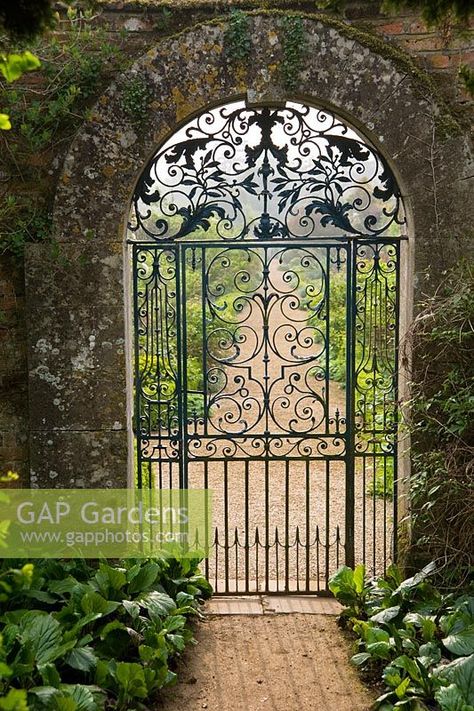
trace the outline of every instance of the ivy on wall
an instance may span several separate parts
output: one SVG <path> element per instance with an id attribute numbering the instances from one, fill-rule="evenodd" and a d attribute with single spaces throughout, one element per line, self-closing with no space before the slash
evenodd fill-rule
<path id="1" fill-rule="evenodd" d="M 305 40 L 303 21 L 301 16 L 293 15 L 283 16 L 281 21 L 282 31 L 282 43 L 283 57 L 282 68 L 283 82 L 286 88 L 290 90 L 296 90 L 298 83 L 299 74 L 303 66 L 303 62 L 307 47 Z"/>
<path id="2" fill-rule="evenodd" d="M 240 10 L 233 10 L 230 14 L 228 25 L 224 38 L 225 49 L 229 58 L 238 62 L 243 62 L 249 58 L 251 50 L 251 43 L 249 27 L 249 19 L 247 14 Z"/>

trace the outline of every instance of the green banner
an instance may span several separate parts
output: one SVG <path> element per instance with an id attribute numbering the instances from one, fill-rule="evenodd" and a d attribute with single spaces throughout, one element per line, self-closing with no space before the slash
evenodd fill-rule
<path id="1" fill-rule="evenodd" d="M 184 557 L 207 557 L 211 535 L 212 491 L 199 489 L 173 490 L 97 489 L 19 489 L 0 491 L 0 558 L 131 558 L 163 556 Z"/>

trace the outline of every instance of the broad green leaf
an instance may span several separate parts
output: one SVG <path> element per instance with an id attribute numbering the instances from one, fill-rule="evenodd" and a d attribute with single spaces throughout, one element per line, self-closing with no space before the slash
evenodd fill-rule
<path id="1" fill-rule="evenodd" d="M 73 589 L 78 585 L 78 581 L 72 576 L 69 576 L 63 579 L 51 581 L 48 585 L 48 589 L 52 592 L 57 594 L 72 593 Z"/>
<path id="2" fill-rule="evenodd" d="M 77 705 L 75 701 L 72 697 L 62 696 L 56 696 L 53 700 L 54 707 L 51 707 L 57 711 L 77 711 Z"/>
<path id="3" fill-rule="evenodd" d="M 400 606 L 394 606 L 385 609 L 374 615 L 370 618 L 371 622 L 374 622 L 379 624 L 383 624 L 387 623 L 393 619 L 399 614 L 400 610 Z"/>
<path id="4" fill-rule="evenodd" d="M 436 563 L 431 562 L 420 571 L 412 577 L 405 580 L 400 584 L 394 592 L 393 594 L 406 593 L 415 588 L 428 577 L 436 570 Z"/>
<path id="5" fill-rule="evenodd" d="M 45 685 L 45 686 L 34 687 L 28 690 L 30 694 L 32 694 L 39 699 L 42 705 L 49 709 L 54 708 L 53 703 L 53 699 L 61 693 L 58 689 L 52 686 Z"/>
<path id="6" fill-rule="evenodd" d="M 60 688 L 76 703 L 76 711 L 99 711 L 99 706 L 94 696 L 93 691 L 101 693 L 101 690 L 96 687 L 91 687 L 79 684 L 69 685 L 64 684 Z"/>
<path id="7" fill-rule="evenodd" d="M 418 654 L 419 661 L 426 667 L 429 667 L 433 665 L 438 663 L 441 659 L 441 650 L 436 642 L 429 642 L 424 644 L 419 647 Z"/>
<path id="8" fill-rule="evenodd" d="M 31 52 L 26 51 L 21 54 L 12 53 L 7 55 L 0 55 L 0 72 L 6 80 L 6 81 L 10 83 L 17 80 L 26 72 L 40 68 L 41 64 L 38 58 L 34 56 Z"/>
<path id="9" fill-rule="evenodd" d="M 364 591 L 365 573 L 365 566 L 362 564 L 360 564 L 355 567 L 353 575 L 353 583 L 355 587 L 356 592 L 360 594 Z"/>
<path id="10" fill-rule="evenodd" d="M 182 615 L 174 615 L 168 617 L 164 622 L 164 626 L 167 632 L 171 632 L 182 629 L 186 624 L 186 618 Z"/>
<path id="11" fill-rule="evenodd" d="M 150 562 L 141 567 L 141 568 L 133 578 L 129 584 L 128 591 L 132 594 L 140 593 L 148 590 L 154 582 L 155 582 L 160 571 L 159 565 L 153 562 Z"/>
<path id="12" fill-rule="evenodd" d="M 3 679 L 11 677 L 12 673 L 12 671 L 10 667 L 5 663 L 4 662 L 0 662 L 0 679 Z"/>
<path id="13" fill-rule="evenodd" d="M 440 707 L 441 711 L 474 711 L 474 706 L 467 704 L 459 689 L 455 684 L 452 684 L 447 687 L 442 687 L 435 693 L 435 698 Z"/>
<path id="14" fill-rule="evenodd" d="M 80 671 L 88 672 L 95 668 L 97 662 L 97 658 L 92 647 L 74 648 L 67 656 L 65 660 L 69 666 Z"/>
<path id="15" fill-rule="evenodd" d="M 57 601 L 57 599 L 47 592 L 42 590 L 36 590 L 25 590 L 21 593 L 26 597 L 28 597 L 47 604 L 55 604 Z"/>
<path id="16" fill-rule="evenodd" d="M 134 601 L 122 600 L 122 604 L 127 613 L 134 619 L 138 617 L 140 613 L 140 606 L 138 602 Z"/>
<path id="17" fill-rule="evenodd" d="M 40 672 L 43 683 L 46 687 L 59 688 L 61 681 L 61 679 L 56 667 L 53 663 L 48 663 L 40 667 Z"/>
<path id="18" fill-rule="evenodd" d="M 118 568 L 114 568 L 103 563 L 100 563 L 100 568 L 94 577 L 94 581 L 97 583 L 97 587 L 100 593 L 105 597 L 107 597 L 112 594 L 120 591 L 125 585 L 127 581 L 126 578 L 125 570 Z"/>
<path id="19" fill-rule="evenodd" d="M 100 639 L 104 640 L 107 636 L 109 634 L 113 631 L 118 629 L 127 631 L 127 628 L 125 624 L 116 619 L 108 623 L 101 629 L 100 634 Z"/>
<path id="20" fill-rule="evenodd" d="M 414 681 L 418 682 L 422 682 L 422 676 L 420 670 L 418 666 L 414 660 L 405 655 L 403 655 L 398 657 L 390 663 L 394 666 L 405 670 Z"/>
<path id="21" fill-rule="evenodd" d="M 398 699 L 403 699 L 409 686 L 411 681 L 410 677 L 407 677 L 403 680 L 402 680 L 395 690 L 395 693 Z"/>
<path id="22" fill-rule="evenodd" d="M 450 684 L 455 684 L 458 688 L 465 702 L 470 705 L 474 706 L 474 654 L 467 657 L 463 657 L 455 660 L 449 664 L 439 667 L 434 671 L 435 675 L 445 680 Z"/>
<path id="23" fill-rule="evenodd" d="M 371 655 L 369 653 L 365 652 L 355 654 L 351 658 L 350 662 L 356 666 L 360 666 L 364 664 L 366 662 L 371 659 Z"/>
<path id="24" fill-rule="evenodd" d="M 152 619 L 166 617 L 168 614 L 177 608 L 173 599 L 165 593 L 153 591 L 142 596 L 138 601 L 141 607 L 146 609 Z"/>
<path id="25" fill-rule="evenodd" d="M 338 600 L 342 592 L 344 594 L 355 591 L 354 580 L 354 574 L 351 568 L 343 566 L 329 579 L 329 589 Z"/>
<path id="26" fill-rule="evenodd" d="M 185 640 L 183 636 L 179 634 L 166 634 L 166 638 L 173 648 L 179 652 L 184 651 L 186 644 Z"/>
<path id="27" fill-rule="evenodd" d="M 386 641 L 380 641 L 366 645 L 368 653 L 372 656 L 377 658 L 388 659 L 392 656 L 392 647 L 390 643 Z"/>
<path id="28" fill-rule="evenodd" d="M 81 599 L 81 608 L 86 614 L 95 613 L 101 613 L 105 615 L 109 614 L 114 611 L 120 606 L 120 602 L 107 601 L 98 593 L 94 591 L 90 591 Z"/>
<path id="29" fill-rule="evenodd" d="M 5 697 L 0 698 L 0 707 L 1 711 L 28 711 L 27 694 L 25 690 L 21 689 L 10 689 Z"/>
<path id="30" fill-rule="evenodd" d="M 21 637 L 24 644 L 29 645 L 34 655 L 37 664 L 40 665 L 52 661 L 57 653 L 61 643 L 61 631 L 60 624 L 53 618 L 49 616 L 40 616 L 29 621 L 23 630 Z"/>
<path id="31" fill-rule="evenodd" d="M 139 698 L 146 698 L 148 694 L 143 669 L 141 665 L 136 663 L 131 663 L 121 662 L 117 664 L 115 672 L 115 678 L 117 682 L 129 696 Z"/>
<path id="32" fill-rule="evenodd" d="M 457 632 L 453 632 L 442 640 L 443 645 L 452 653 L 459 656 L 467 656 L 474 653 L 474 623 L 463 629 L 461 629 Z"/>

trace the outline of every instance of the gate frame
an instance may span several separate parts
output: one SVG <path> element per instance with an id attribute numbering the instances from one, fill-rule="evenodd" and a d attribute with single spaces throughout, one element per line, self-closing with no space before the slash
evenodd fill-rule
<path id="1" fill-rule="evenodd" d="M 382 143 L 346 111 L 334 106 L 326 101 L 320 102 L 299 97 L 287 96 L 272 101 L 264 97 L 259 101 L 250 90 L 244 95 L 240 94 L 213 101 L 181 118 L 160 140 L 149 153 L 135 182 L 129 197 L 127 214 L 123 217 L 123 247 L 125 280 L 124 295 L 126 340 L 130 345 L 126 352 L 127 386 L 128 486 L 133 488 L 135 481 L 135 436 L 134 432 L 135 404 L 133 385 L 135 368 L 133 351 L 134 333 L 134 318 L 130 303 L 130 295 L 133 288 L 130 275 L 131 245 L 139 242 L 127 241 L 129 212 L 137 185 L 147 164 L 166 142 L 195 118 L 212 109 L 224 106 L 234 101 L 243 100 L 248 108 L 257 109 L 266 107 L 277 108 L 291 102 L 321 110 L 326 110 L 358 132 L 387 162 L 394 176 L 401 193 L 404 212 L 406 217 L 405 234 L 394 239 L 398 244 L 398 257 L 397 272 L 398 278 L 397 297 L 396 350 L 398 359 L 395 387 L 400 405 L 398 409 L 399 421 L 403 418 L 403 403 L 409 399 L 408 362 L 401 355 L 400 344 L 412 319 L 413 303 L 414 246 L 411 201 L 404 190 L 397 167 L 386 153 Z M 410 435 L 406 431 L 401 438 L 398 426 L 394 454 L 397 476 L 394 481 L 393 501 L 394 537 L 392 548 L 395 560 L 400 549 L 398 530 L 401 521 L 406 522 L 409 511 L 408 500 L 410 469 Z M 356 456 L 354 451 L 352 458 L 352 479 L 350 472 L 348 450 L 347 446 L 346 459 L 346 487 L 345 526 L 352 531 L 352 544 L 349 552 L 344 544 L 345 564 L 353 567 L 357 562 L 355 558 L 354 483 Z M 174 243 L 174 240 L 153 240 L 150 244 L 166 246 Z M 348 482 L 352 490 L 351 507 L 347 506 L 347 495 Z M 352 290 L 355 271 L 355 264 L 350 269 Z M 352 259 L 354 250 L 351 246 L 346 255 Z M 410 286 L 404 293 L 401 288 L 402 282 Z M 317 247 L 319 237 L 307 246 Z M 346 400 L 354 406 L 354 394 Z M 378 242 L 375 235 L 372 241 L 366 241 L 369 245 Z M 293 240 L 288 238 L 287 243 L 290 248 Z M 262 239 L 262 246 L 269 244 Z M 223 248 L 227 241 L 222 240 Z"/>

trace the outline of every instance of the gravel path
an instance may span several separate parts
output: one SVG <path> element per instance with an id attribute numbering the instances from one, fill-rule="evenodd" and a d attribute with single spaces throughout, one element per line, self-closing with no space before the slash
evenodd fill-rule
<path id="1" fill-rule="evenodd" d="M 215 617 L 197 625 L 196 634 L 199 646 L 186 652 L 178 668 L 179 680 L 177 686 L 166 691 L 155 708 L 161 711 L 201 711 L 206 708 L 210 711 L 368 711 L 374 699 L 358 678 L 356 671 L 349 664 L 349 647 L 332 616 L 291 615 Z"/>

